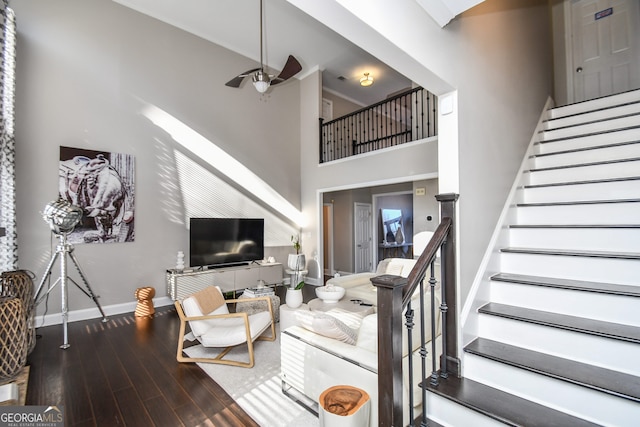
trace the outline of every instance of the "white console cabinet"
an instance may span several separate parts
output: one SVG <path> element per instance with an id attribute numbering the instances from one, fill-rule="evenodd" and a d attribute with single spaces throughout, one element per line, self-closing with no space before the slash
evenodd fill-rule
<path id="1" fill-rule="evenodd" d="M 266 263 L 264 264 L 253 264 L 229 267 L 223 267 L 205 270 L 179 270 L 171 269 L 166 271 L 167 293 L 172 300 L 180 300 L 211 285 L 219 286 L 223 292 L 234 292 L 258 285 L 260 280 L 264 281 L 266 285 L 276 285 L 283 282 L 283 268 L 281 263 Z"/>

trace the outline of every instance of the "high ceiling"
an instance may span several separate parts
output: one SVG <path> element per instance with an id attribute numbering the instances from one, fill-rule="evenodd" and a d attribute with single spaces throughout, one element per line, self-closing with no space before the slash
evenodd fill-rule
<path id="1" fill-rule="evenodd" d="M 285 0 L 264 0 L 264 63 L 274 71 L 281 70 L 289 54 L 293 54 L 301 63 L 302 71 L 295 77 L 300 78 L 318 69 L 323 71 L 323 87 L 340 94 L 362 105 L 368 105 L 384 99 L 388 95 L 411 86 L 410 80 L 306 14 Z M 251 59 L 258 66 L 260 59 L 259 0 L 112 0 L 121 4 L 165 22 L 217 44 Z M 368 88 L 360 87 L 359 81 L 366 71 L 372 75 L 376 82 Z M 229 80 L 239 73 L 247 70 L 230 70 Z M 477 3 L 482 0 L 454 0 L 463 3 Z M 251 69 L 254 64 L 248 64 Z"/>

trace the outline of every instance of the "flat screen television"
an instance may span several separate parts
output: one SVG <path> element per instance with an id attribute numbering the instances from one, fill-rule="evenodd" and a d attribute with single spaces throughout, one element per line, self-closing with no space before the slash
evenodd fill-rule
<path id="1" fill-rule="evenodd" d="M 190 266 L 212 268 L 223 266 L 245 264 L 264 258 L 264 219 L 240 218 L 190 218 Z"/>

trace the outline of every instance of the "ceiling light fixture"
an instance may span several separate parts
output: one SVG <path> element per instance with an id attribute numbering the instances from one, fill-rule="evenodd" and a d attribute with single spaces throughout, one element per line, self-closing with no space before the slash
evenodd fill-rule
<path id="1" fill-rule="evenodd" d="M 360 80 L 360 85 L 364 87 L 366 87 L 371 86 L 374 82 L 374 80 L 372 76 L 371 77 L 369 73 L 364 73 L 364 75 Z"/>
<path id="2" fill-rule="evenodd" d="M 259 70 L 252 76 L 253 84 L 259 93 L 263 93 L 267 91 L 269 87 L 271 82 L 269 76 L 261 70 Z"/>

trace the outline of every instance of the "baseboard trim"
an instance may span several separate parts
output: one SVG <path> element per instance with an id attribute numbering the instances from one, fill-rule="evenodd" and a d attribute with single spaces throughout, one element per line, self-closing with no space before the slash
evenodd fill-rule
<path id="1" fill-rule="evenodd" d="M 101 314 L 97 307 L 93 308 L 69 311 L 68 314 L 68 322 L 73 322 L 101 318 Z M 102 307 L 104 312 L 107 317 L 126 313 L 134 313 L 138 301 L 124 303 L 111 305 Z M 35 324 L 37 328 L 40 327 L 62 324 L 62 313 L 60 312 L 35 317 Z M 171 305 L 174 303 L 168 296 L 153 298 L 154 307 L 161 307 Z"/>

